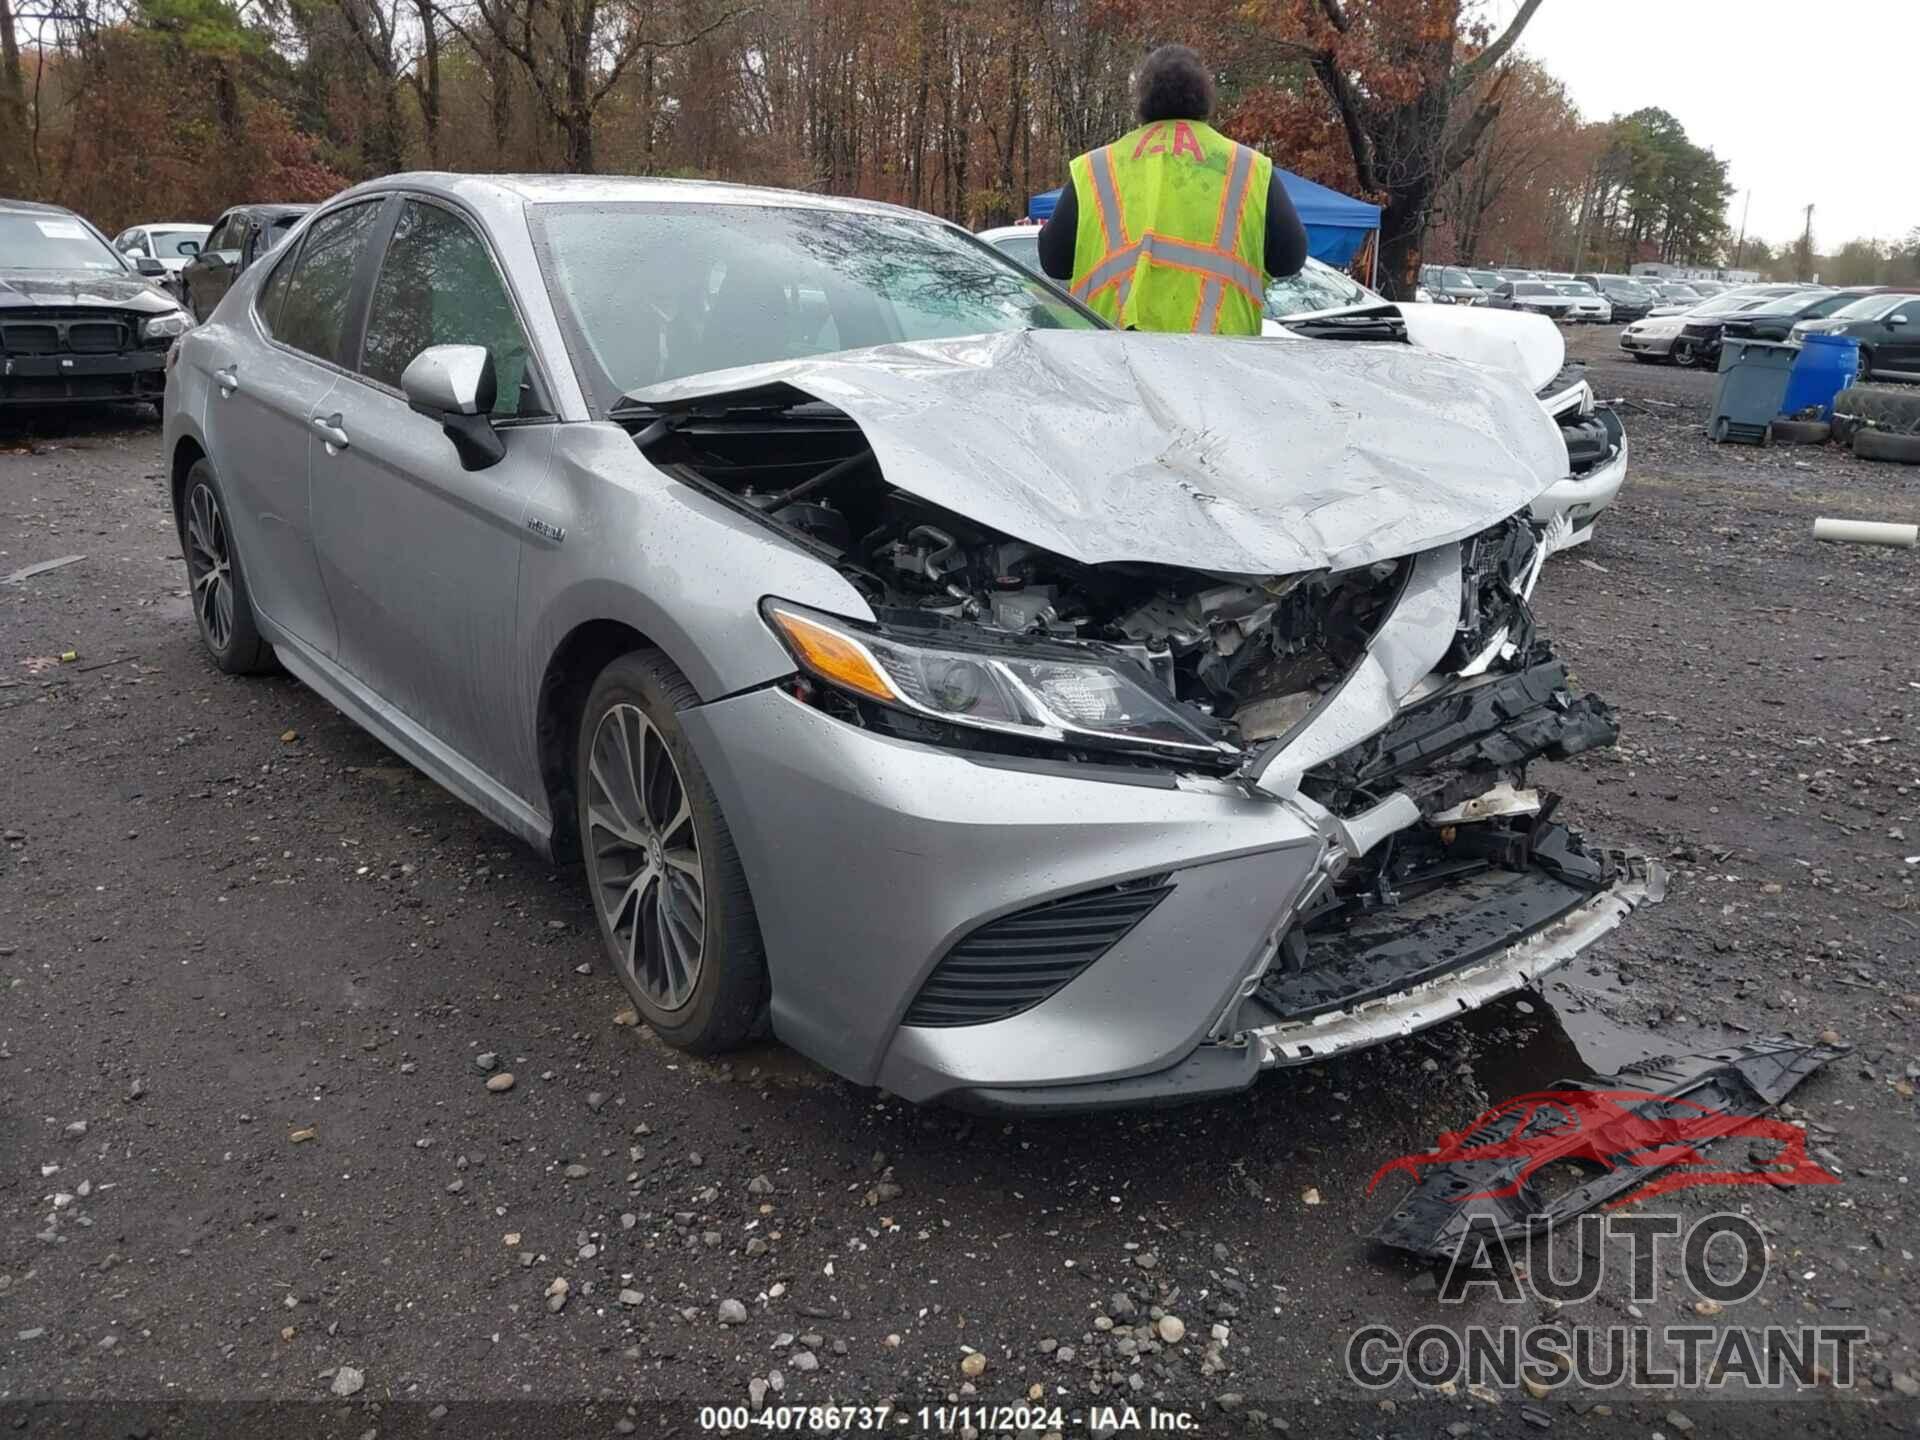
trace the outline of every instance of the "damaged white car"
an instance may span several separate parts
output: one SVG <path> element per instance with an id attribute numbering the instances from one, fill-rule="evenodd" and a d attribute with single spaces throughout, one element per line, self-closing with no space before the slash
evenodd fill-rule
<path id="1" fill-rule="evenodd" d="M 765 1028 L 841 1075 L 909 1097 L 1027 1112 L 1187 1100 L 1451 1018 L 1561 966 L 1662 889 L 1658 868 L 1578 835 L 1527 769 L 1614 742 L 1614 713 L 1572 687 L 1528 610 L 1547 549 L 1528 507 L 1565 473 L 1562 433 L 1524 384 L 1412 347 L 1121 334 L 950 224 L 884 206 L 733 187 L 655 181 L 416 175 L 377 180 L 335 197 L 173 350 L 165 422 L 176 515 L 205 650 L 229 672 L 280 662 L 421 768 L 554 858 L 581 857 L 604 948 L 643 1017 L 671 1044 L 712 1052 Z"/>

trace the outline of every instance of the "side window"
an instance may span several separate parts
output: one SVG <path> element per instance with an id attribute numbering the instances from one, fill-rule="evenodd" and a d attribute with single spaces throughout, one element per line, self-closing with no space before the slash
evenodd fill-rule
<path id="1" fill-rule="evenodd" d="M 368 234 L 379 210 L 379 201 L 355 204 L 328 215 L 313 225 L 293 263 L 274 323 L 274 334 L 281 342 L 325 360 L 338 362 L 355 270 Z"/>
<path id="2" fill-rule="evenodd" d="M 497 385 L 494 415 L 516 416 L 531 399 L 523 390 L 528 377 L 528 348 L 502 283 L 483 242 L 463 219 L 435 205 L 407 202 L 385 253 L 371 301 L 360 369 L 371 379 L 397 389 L 406 366 L 422 351 L 436 344 L 484 345 L 492 355 Z"/>
<path id="3" fill-rule="evenodd" d="M 222 216 L 216 223 L 204 244 L 204 251 L 211 252 L 231 247 L 231 235 L 234 223 L 233 216 Z"/>
<path id="4" fill-rule="evenodd" d="M 1903 316 L 1907 322 L 1907 328 L 1912 329 L 1920 326 L 1920 301 L 1910 301 L 1894 312 L 1895 315 Z"/>
<path id="5" fill-rule="evenodd" d="M 281 258 L 262 286 L 256 300 L 256 311 L 268 335 L 279 337 L 279 317 L 297 255 L 290 252 Z"/>

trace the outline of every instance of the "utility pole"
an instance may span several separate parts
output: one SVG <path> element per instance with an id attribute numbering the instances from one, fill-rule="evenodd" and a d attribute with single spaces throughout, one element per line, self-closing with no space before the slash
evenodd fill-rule
<path id="1" fill-rule="evenodd" d="M 1740 269 L 1743 256 L 1745 231 L 1747 227 L 1748 217 L 1750 211 L 1751 189 L 1749 188 L 1745 193 L 1742 218 L 1734 263 L 1732 268 L 1736 270 Z"/>
<path id="2" fill-rule="evenodd" d="M 1802 264 L 1796 267 L 1797 272 L 1803 269 L 1808 273 L 1796 273 L 1798 278 L 1804 280 L 1809 278 L 1813 261 L 1811 234 L 1811 223 L 1814 205 L 1810 203 L 1805 208 L 1805 224 L 1801 246 Z"/>

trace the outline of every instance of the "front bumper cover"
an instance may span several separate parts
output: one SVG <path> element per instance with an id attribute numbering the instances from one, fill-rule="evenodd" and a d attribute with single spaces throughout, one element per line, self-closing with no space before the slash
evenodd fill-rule
<path id="1" fill-rule="evenodd" d="M 0 404 L 37 405 L 72 403 L 109 403 L 119 401 L 159 401 L 164 394 L 166 351 L 131 350 L 113 354 L 41 354 L 0 356 Z"/>

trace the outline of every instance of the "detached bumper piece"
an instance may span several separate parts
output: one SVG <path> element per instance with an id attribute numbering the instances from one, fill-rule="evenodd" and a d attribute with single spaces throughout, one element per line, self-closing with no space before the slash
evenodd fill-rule
<path id="1" fill-rule="evenodd" d="M 1375 1231 L 1376 1240 L 1426 1259 L 1451 1259 L 1476 1227 L 1506 1240 L 1527 1237 L 1629 1193 L 1680 1164 L 1703 1164 L 1702 1148 L 1720 1139 L 1775 1142 L 1783 1147 L 1779 1157 L 1753 1173 L 1753 1178 L 1780 1183 L 1832 1183 L 1835 1178 L 1806 1159 L 1798 1131 L 1775 1122 L 1754 1122 L 1816 1070 L 1851 1051 L 1849 1046 L 1811 1045 L 1775 1038 L 1706 1054 L 1652 1059 L 1618 1074 L 1560 1082 L 1548 1091 L 1514 1098 L 1480 1118 L 1463 1132 L 1443 1137 L 1441 1152 L 1404 1158 L 1387 1168 L 1415 1172 L 1417 1182 L 1398 1208 Z M 1597 1177 L 1546 1203 L 1532 1181 L 1537 1172 L 1559 1161 L 1601 1170 Z M 1728 1183 L 1707 1173 L 1701 1183 Z"/>

